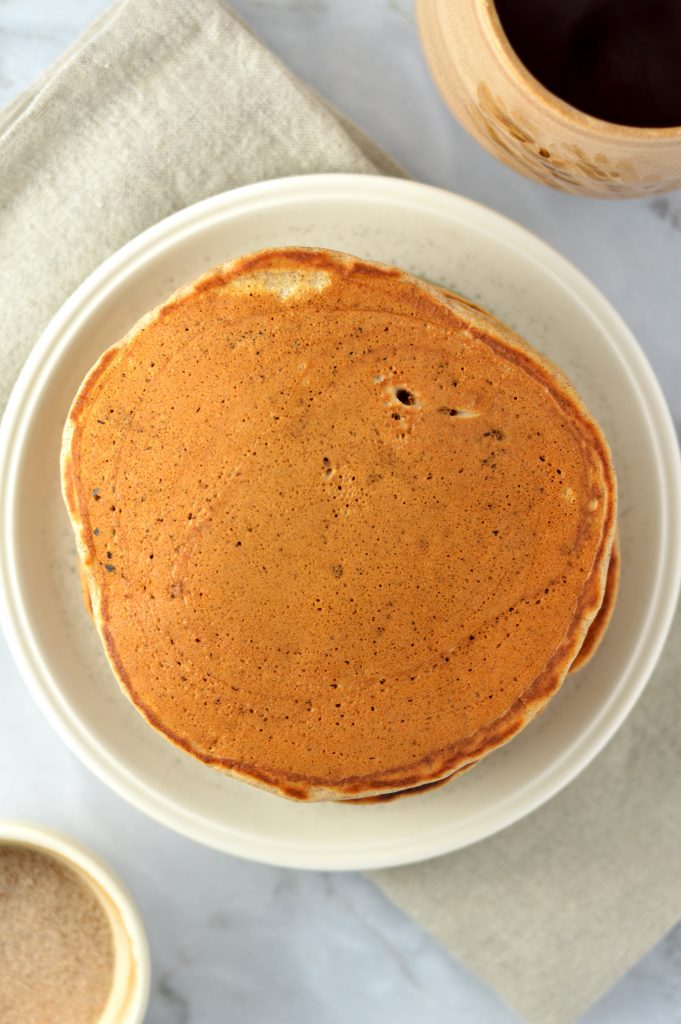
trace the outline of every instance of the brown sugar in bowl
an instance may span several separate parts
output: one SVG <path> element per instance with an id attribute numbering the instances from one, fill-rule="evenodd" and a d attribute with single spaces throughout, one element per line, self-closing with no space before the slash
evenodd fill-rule
<path id="1" fill-rule="evenodd" d="M 97 856 L 61 833 L 35 825 L 12 821 L 0 821 L 0 977 L 6 979 L 0 987 L 0 1018 L 4 1024 L 21 1024 L 49 1019 L 50 1024 L 142 1024 L 148 1000 L 150 978 L 149 951 L 141 919 L 132 899 L 108 867 Z"/>

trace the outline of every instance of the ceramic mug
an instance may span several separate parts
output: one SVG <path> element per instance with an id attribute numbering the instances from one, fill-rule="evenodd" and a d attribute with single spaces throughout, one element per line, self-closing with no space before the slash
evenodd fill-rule
<path id="1" fill-rule="evenodd" d="M 681 188 L 681 126 L 668 128 L 638 128 L 611 123 L 579 111 L 546 89 L 523 65 L 508 42 L 492 0 L 417 0 L 417 15 L 423 48 L 436 84 L 456 118 L 490 153 L 513 169 L 534 180 L 572 193 L 608 198 L 633 197 Z"/>

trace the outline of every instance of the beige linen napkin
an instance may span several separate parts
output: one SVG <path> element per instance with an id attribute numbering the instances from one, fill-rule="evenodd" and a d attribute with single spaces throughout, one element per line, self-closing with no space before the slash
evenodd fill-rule
<path id="1" fill-rule="evenodd" d="M 34 340 L 64 299 L 112 251 L 160 218 L 206 196 L 240 184 L 283 175 L 329 171 L 400 173 L 382 153 L 299 82 L 216 0 L 124 0 L 100 19 L 62 60 L 0 116 L 0 318 L 0 404 Z M 611 984 L 681 916 L 681 740 L 677 726 L 681 632 L 677 621 L 674 636 L 642 702 L 618 737 L 580 778 L 542 810 L 503 833 L 468 850 L 426 864 L 371 874 L 386 893 L 446 945 L 450 952 L 495 986 L 506 1000 L 535 1024 L 568 1024 Z"/>

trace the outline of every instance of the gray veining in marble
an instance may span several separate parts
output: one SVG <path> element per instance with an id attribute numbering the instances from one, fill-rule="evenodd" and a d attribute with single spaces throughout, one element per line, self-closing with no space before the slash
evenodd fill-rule
<path id="1" fill-rule="evenodd" d="M 148 1024 L 219 1024 L 230 1021 L 252 1024 L 337 1024 L 354 1019 L 366 1024 L 517 1024 L 519 1019 L 361 877 L 284 871 L 250 864 L 201 847 L 158 826 L 107 790 L 66 748 L 35 706 L 0 638 L 0 673 L 3 701 L 0 750 L 0 816 L 34 820 L 69 832 L 91 845 L 120 872 L 140 904 L 151 942 L 154 974 Z M 473 143 L 450 117 L 431 82 L 419 50 L 411 3 L 403 0 L 238 0 L 232 5 L 286 63 L 369 132 L 416 178 L 458 191 L 502 211 L 538 233 L 581 267 L 613 302 L 642 342 L 681 423 L 681 239 L 681 194 L 623 203 L 579 199 L 535 186 L 502 167 Z M 101 0 L 0 0 L 0 106 L 7 102 L 45 68 L 107 4 Z M 673 931 L 584 1018 L 583 1024 L 665 1024 L 681 1020 L 681 926 Z"/>

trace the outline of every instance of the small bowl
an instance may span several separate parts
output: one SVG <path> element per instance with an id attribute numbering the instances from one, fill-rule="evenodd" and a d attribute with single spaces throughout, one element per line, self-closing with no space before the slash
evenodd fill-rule
<path id="1" fill-rule="evenodd" d="M 114 948 L 114 977 L 110 996 L 98 1024 L 142 1024 L 148 1003 L 150 982 L 150 961 L 148 943 L 139 912 L 130 895 L 111 869 L 93 853 L 70 838 L 56 831 L 23 822 L 0 820 L 0 848 L 12 845 L 39 851 L 66 865 L 92 890 L 107 913 L 113 936 Z"/>

